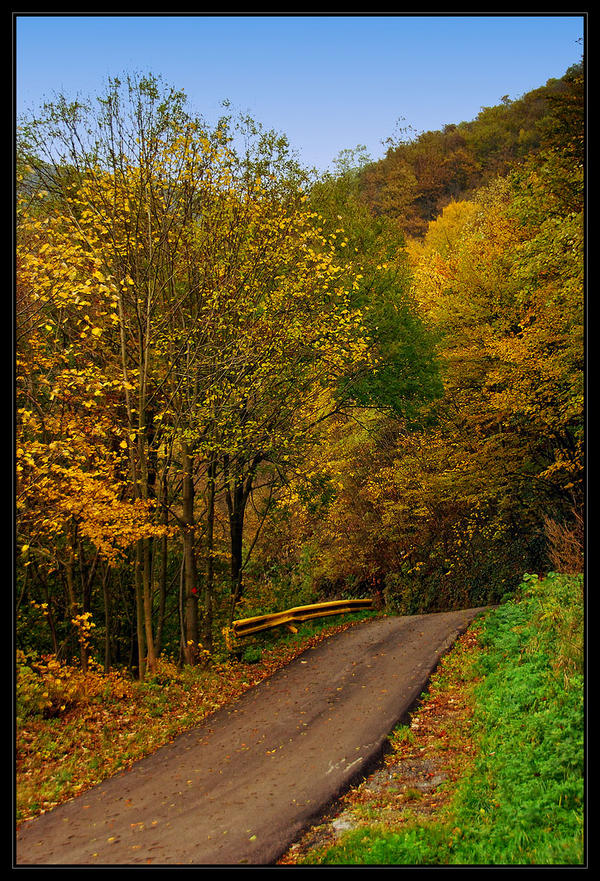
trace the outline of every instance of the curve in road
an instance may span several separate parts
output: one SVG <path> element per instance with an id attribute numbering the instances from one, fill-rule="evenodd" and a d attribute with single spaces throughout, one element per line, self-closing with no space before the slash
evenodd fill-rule
<path id="1" fill-rule="evenodd" d="M 413 707 L 443 653 L 484 608 L 451 612 L 375 619 L 358 625 L 317 645 L 190 731 L 118 775 L 36 819 L 24 823 L 16 835 L 16 865 L 57 865 L 272 865 L 302 831 L 337 797 L 380 759 L 390 731 Z"/>

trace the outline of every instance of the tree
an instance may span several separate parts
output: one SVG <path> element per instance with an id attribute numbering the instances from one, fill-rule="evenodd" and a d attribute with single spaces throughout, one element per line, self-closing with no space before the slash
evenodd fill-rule
<path id="1" fill-rule="evenodd" d="M 69 220 L 54 212 L 32 211 L 27 201 L 19 201 L 17 247 L 17 329 L 18 349 L 16 367 L 17 399 L 17 533 L 25 569 L 31 567 L 44 591 L 47 607 L 52 606 L 48 576 L 55 571 L 65 580 L 69 620 L 76 623 L 90 611 L 90 591 L 100 556 L 112 564 L 126 547 L 140 536 L 153 534 L 148 505 L 128 501 L 122 477 L 124 437 L 112 411 L 122 391 L 122 381 L 104 355 L 103 340 L 116 321 L 114 288 L 105 281 L 98 259 L 77 247 L 77 234 Z M 83 545 L 84 540 L 94 548 L 92 562 L 86 568 Z M 50 610 L 48 616 L 56 646 L 56 632 Z M 76 582 L 80 575 L 81 592 L 78 598 Z M 82 665 L 87 664 L 82 642 Z"/>
<path id="2" fill-rule="evenodd" d="M 352 291 L 352 303 L 362 311 L 376 363 L 374 369 L 355 376 L 352 381 L 351 393 L 357 405 L 390 412 L 397 416 L 407 416 L 424 401 L 440 394 L 441 388 L 432 338 L 422 321 L 410 292 L 410 271 L 404 236 L 393 221 L 384 216 L 374 217 L 360 195 L 361 176 L 365 158 L 359 154 L 353 158 L 363 164 L 352 166 L 350 155 L 345 155 L 337 175 L 326 175 L 311 189 L 311 202 L 323 227 L 335 245 L 340 261 L 345 260 L 352 276 L 347 279 Z"/>
<path id="3" fill-rule="evenodd" d="M 310 201 L 322 230 L 335 247 L 339 260 L 347 259 L 347 285 L 351 290 L 351 303 L 361 310 L 374 360 L 373 369 L 345 376 L 344 390 L 352 403 L 321 427 L 318 447 L 312 448 L 290 476 L 288 490 L 280 496 L 276 513 L 277 523 L 285 530 L 298 563 L 306 554 L 310 560 L 310 580 L 314 585 L 336 584 L 342 580 L 372 586 L 383 579 L 386 567 L 393 565 L 394 551 L 381 535 L 381 511 L 371 503 L 367 489 L 402 427 L 418 421 L 420 408 L 442 392 L 432 336 L 424 324 L 410 292 L 410 275 L 403 237 L 394 223 L 383 217 L 373 217 L 360 196 L 360 149 L 342 154 L 337 175 L 325 175 L 311 190 Z M 262 549 L 266 565 L 278 566 Z"/>
<path id="4" fill-rule="evenodd" d="M 321 457 L 294 486 L 286 512 L 310 556 L 311 577 L 326 590 L 372 590 L 373 584 L 384 585 L 390 605 L 403 614 L 497 601 L 519 581 L 524 571 L 538 571 L 551 564 L 548 556 L 557 530 L 574 534 L 581 502 L 583 467 L 583 235 L 581 158 L 567 160 L 567 154 L 581 139 L 575 129 L 564 154 L 556 142 L 527 161 L 505 179 L 499 179 L 467 201 L 450 203 L 430 225 L 422 242 L 411 241 L 407 249 L 413 265 L 412 293 L 436 345 L 444 388 L 443 396 L 422 404 L 420 415 L 384 420 L 356 412 L 360 423 L 350 427 L 338 422 L 322 443 Z M 557 515 L 548 534 L 548 511 Z"/>
<path id="5" fill-rule="evenodd" d="M 310 441 L 313 427 L 344 402 L 342 381 L 370 362 L 360 312 L 352 306 L 341 280 L 344 270 L 336 264 L 333 244 L 317 230 L 298 186 L 302 177 L 286 153 L 285 142 L 244 121 L 259 144 L 240 156 L 232 149 L 229 120 L 223 119 L 211 133 L 185 111 L 183 94 L 164 89 L 154 77 L 127 78 L 125 83 L 113 79 L 98 107 L 59 100 L 23 129 L 21 152 L 30 159 L 37 178 L 46 181 L 61 234 L 69 237 L 77 259 L 93 261 L 95 277 L 110 296 L 111 312 L 106 328 L 93 327 L 105 344 L 105 368 L 119 378 L 115 430 L 128 457 L 125 484 L 132 503 L 154 513 L 155 533 L 140 534 L 136 541 L 135 576 L 139 669 L 153 668 L 157 657 L 153 599 L 154 536 L 164 536 L 169 523 L 178 527 L 182 549 L 181 631 L 185 661 L 193 662 L 199 639 L 198 601 L 201 596 L 197 557 L 199 541 L 207 541 L 204 631 L 209 637 L 215 505 L 221 492 L 229 511 L 232 609 L 241 594 L 245 512 L 259 469 L 274 483 L 290 458 Z M 206 521 L 199 522 L 198 492 L 203 480 L 207 493 Z M 336 384 L 339 398 L 332 404 L 326 390 Z"/>
<path id="6" fill-rule="evenodd" d="M 528 547 L 521 558 L 521 566 L 543 567 L 543 517 L 549 506 L 557 511 L 569 504 L 572 491 L 581 492 L 583 425 L 583 272 L 581 215 L 544 212 L 552 203 L 552 190 L 536 189 L 535 196 L 525 184 L 530 174 L 539 183 L 542 164 L 538 159 L 512 178 L 502 180 L 478 194 L 476 208 L 464 215 L 462 228 L 449 251 L 430 250 L 421 257 L 415 272 L 415 290 L 440 333 L 440 351 L 443 357 L 446 394 L 440 413 L 440 426 L 452 429 L 445 439 L 447 461 L 455 459 L 455 450 L 461 450 L 461 472 L 467 494 L 487 509 L 491 535 L 516 549 L 519 543 Z"/>

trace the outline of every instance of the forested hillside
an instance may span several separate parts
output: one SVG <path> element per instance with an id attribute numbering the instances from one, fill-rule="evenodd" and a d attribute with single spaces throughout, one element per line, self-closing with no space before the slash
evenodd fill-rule
<path id="1" fill-rule="evenodd" d="M 142 680 L 164 658 L 191 665 L 219 654 L 233 619 L 336 596 L 376 596 L 390 611 L 408 613 L 495 604 L 517 587 L 524 572 L 583 571 L 584 416 L 584 98 L 582 69 L 578 67 L 519 99 L 481 110 L 478 118 L 394 144 L 379 163 L 359 162 L 349 150 L 334 172 L 315 179 L 295 163 L 286 140 L 250 120 L 225 116 L 212 128 L 190 111 L 185 96 L 150 75 L 111 80 L 105 94 L 88 102 L 59 99 L 19 126 L 16 280 L 16 639 L 23 659 L 51 655 L 64 662 L 126 669 Z"/>
<path id="2" fill-rule="evenodd" d="M 366 201 L 373 213 L 397 218 L 408 235 L 422 236 L 427 230 L 428 222 L 435 219 L 451 201 L 469 198 L 480 188 L 498 176 L 506 175 L 516 163 L 553 147 L 567 149 L 576 147 L 573 138 L 582 137 L 582 66 L 572 66 L 562 78 L 549 80 L 546 85 L 527 93 L 513 101 L 506 95 L 498 106 L 483 107 L 475 120 L 447 125 L 440 131 L 429 131 L 417 135 L 408 127 L 390 139 L 391 145 L 385 158 L 363 170 L 361 187 Z"/>

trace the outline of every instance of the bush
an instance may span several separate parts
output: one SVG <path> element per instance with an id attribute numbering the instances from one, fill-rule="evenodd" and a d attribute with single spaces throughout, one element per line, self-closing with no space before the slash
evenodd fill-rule
<path id="1" fill-rule="evenodd" d="M 585 526 L 583 514 L 580 508 L 573 504 L 570 516 L 566 521 L 561 521 L 548 517 L 544 518 L 545 533 L 548 544 L 548 555 L 551 563 L 556 570 L 568 574 L 579 574 L 583 572 L 584 564 L 584 552 Z"/>
<path id="2" fill-rule="evenodd" d="M 59 715 L 79 704 L 96 700 L 121 699 L 132 697 L 132 685 L 118 670 L 105 674 L 99 664 L 90 659 L 88 671 L 84 673 L 81 668 L 62 663 L 53 656 L 28 657 L 20 650 L 17 654 L 16 675 L 16 703 L 17 719 L 21 721 L 31 717 L 40 716 L 46 718 Z"/>

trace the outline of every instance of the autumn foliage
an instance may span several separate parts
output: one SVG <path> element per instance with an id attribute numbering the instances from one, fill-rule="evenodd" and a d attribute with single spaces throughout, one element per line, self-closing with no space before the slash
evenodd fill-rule
<path id="1" fill-rule="evenodd" d="M 236 618 L 333 596 L 377 596 L 388 610 L 406 613 L 496 602 L 518 584 L 524 571 L 548 571 L 568 537 L 570 570 L 582 569 L 581 525 L 584 481 L 583 92 L 580 71 L 574 69 L 533 99 L 480 114 L 478 121 L 392 149 L 385 162 L 372 165 L 350 152 L 336 172 L 313 181 L 290 157 L 286 140 L 248 120 L 221 119 L 212 129 L 190 111 L 184 95 L 151 76 L 114 79 L 96 104 L 59 99 L 22 124 L 19 135 L 15 312 L 16 370 L 17 643 L 28 659 L 21 688 L 41 713 L 70 703 L 61 666 L 77 663 L 90 689 L 99 670 L 129 670 L 142 680 L 168 662 L 206 665 L 224 651 L 223 632 Z M 488 135 L 494 125 L 505 134 L 503 155 L 493 153 Z M 525 132 L 517 147 L 513 137 L 516 118 Z"/>

